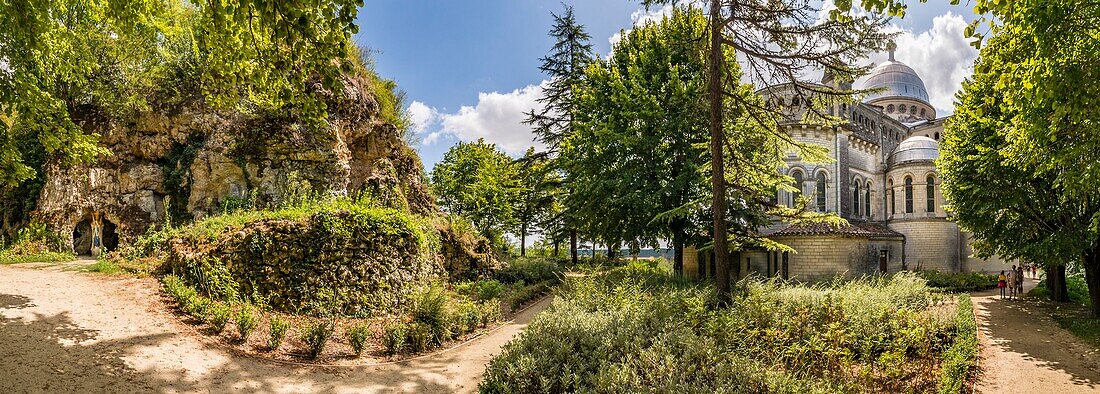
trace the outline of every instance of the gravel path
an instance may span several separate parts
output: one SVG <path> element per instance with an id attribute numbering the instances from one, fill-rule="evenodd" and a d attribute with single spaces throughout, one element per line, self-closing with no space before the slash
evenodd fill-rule
<path id="1" fill-rule="evenodd" d="M 1057 325 L 1051 318 L 1048 311 L 1050 304 L 1032 300 L 1000 300 L 997 290 L 973 294 L 982 347 L 981 360 L 983 371 L 976 391 L 990 393 L 1079 393 L 1100 392 L 1100 350 L 1088 345 Z M 1035 286 L 1035 280 L 1027 280 L 1024 290 L 1029 290 Z"/>
<path id="2" fill-rule="evenodd" d="M 200 337 L 184 334 L 190 331 L 163 307 L 157 283 L 151 279 L 111 277 L 38 267 L 0 266 L 0 393 L 45 392 L 219 392 L 236 391 L 259 392 L 406 392 L 429 393 L 473 392 L 484 371 L 485 364 L 540 311 L 550 304 L 547 298 L 516 317 L 515 321 L 456 349 L 424 358 L 375 367 L 332 367 L 292 366 L 236 356 Z"/>

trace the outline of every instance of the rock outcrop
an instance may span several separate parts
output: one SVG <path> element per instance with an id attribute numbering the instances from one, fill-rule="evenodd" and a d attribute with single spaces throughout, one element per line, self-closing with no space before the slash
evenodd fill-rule
<path id="1" fill-rule="evenodd" d="M 96 129 L 101 135 L 100 142 L 112 152 L 91 163 L 72 167 L 56 161 L 46 166 L 47 180 L 39 198 L 35 216 L 69 239 L 86 237 L 82 230 L 98 215 L 103 223 L 99 230 L 113 225 L 116 234 L 102 234 L 103 239 L 113 236 L 123 245 L 165 220 L 198 219 L 244 201 L 267 204 L 283 200 L 287 195 L 309 190 L 342 195 L 370 194 L 372 199 L 422 215 L 436 210 L 424 184 L 422 166 L 414 151 L 402 140 L 400 129 L 382 119 L 379 105 L 365 78 L 346 78 L 344 94 L 327 94 L 329 118 L 325 126 L 311 127 L 286 114 L 228 112 L 212 110 L 200 101 L 167 111 L 148 111 L 127 124 L 100 125 Z M 110 250 L 119 245 L 102 244 Z"/>

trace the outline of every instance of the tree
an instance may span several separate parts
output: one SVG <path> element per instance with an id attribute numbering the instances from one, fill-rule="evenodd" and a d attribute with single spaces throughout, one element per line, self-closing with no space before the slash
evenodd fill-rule
<path id="1" fill-rule="evenodd" d="M 829 123 L 837 120 L 823 111 L 826 106 L 850 100 L 856 91 L 825 87 L 799 80 L 807 71 L 817 69 L 832 73 L 837 80 L 849 82 L 869 71 L 869 65 L 859 65 L 870 51 L 881 50 L 890 36 L 883 31 L 886 23 L 885 15 L 903 15 L 905 7 L 901 2 L 893 0 L 869 0 L 861 2 L 861 8 L 873 12 L 866 15 L 853 15 L 851 0 L 837 1 L 827 20 L 818 20 L 822 10 L 814 3 L 796 0 L 711 0 L 709 4 L 708 95 L 710 139 L 711 211 L 713 218 L 713 245 L 716 263 L 717 287 L 721 299 L 728 299 L 730 287 L 730 268 L 728 258 L 728 216 L 727 201 L 738 201 L 737 192 L 730 193 L 727 175 L 747 170 L 745 166 L 726 168 L 726 112 L 733 108 L 732 117 L 756 119 L 766 133 L 784 133 L 779 128 L 769 124 L 768 118 L 776 116 L 775 111 L 731 92 L 730 75 L 725 54 L 728 47 L 743 58 L 745 72 L 756 85 L 767 85 L 783 82 L 792 84 L 803 103 L 810 99 L 816 104 L 806 114 L 807 121 Z M 677 3 L 677 0 L 643 0 L 644 4 Z M 735 238 L 751 239 L 752 233 L 735 234 Z M 756 204 L 737 203 L 751 210 Z"/>
<path id="2" fill-rule="evenodd" d="M 510 158 L 493 144 L 485 143 L 482 138 L 475 142 L 461 142 L 449 149 L 440 162 L 431 170 L 431 185 L 439 200 L 439 204 L 450 213 L 464 217 L 471 221 L 483 235 L 499 248 L 505 245 L 503 235 L 509 230 L 515 227 L 517 212 L 516 208 L 522 188 L 517 170 Z"/>
<path id="3" fill-rule="evenodd" d="M 543 105 L 542 109 L 528 113 L 526 123 L 534 126 L 534 133 L 538 139 L 547 145 L 549 157 L 555 156 L 560 144 L 574 129 L 573 119 L 575 115 L 573 88 L 582 81 L 584 68 L 594 57 L 589 36 L 582 25 L 576 22 L 572 7 L 566 5 L 564 15 L 552 14 L 555 21 L 549 35 L 556 40 L 549 54 L 543 58 L 540 69 L 550 77 L 538 102 Z M 577 234 L 571 213 L 567 211 L 556 218 L 564 221 L 569 233 L 572 264 L 577 264 Z"/>
<path id="4" fill-rule="evenodd" d="M 992 38 L 983 46 L 975 72 L 958 97 L 960 104 L 948 130 L 941 166 L 945 174 L 944 188 L 962 225 L 975 233 L 983 252 L 1046 262 L 1053 297 L 1065 301 L 1064 264 L 1075 261 L 1084 265 L 1094 316 L 1100 317 L 1100 186 L 1100 155 L 1100 138 L 1095 131 L 1100 112 L 1095 104 L 1100 88 L 1093 83 L 1100 75 L 1100 66 L 1094 58 L 1100 47 L 1095 37 L 1100 33 L 1100 5 L 1068 1 L 1026 1 L 1009 4 L 979 0 L 976 10 L 990 13 L 999 24 L 991 24 Z M 967 172 L 971 170 L 997 170 L 1006 174 L 993 181 Z M 972 201 L 977 196 L 997 197 L 990 201 Z"/>
<path id="5" fill-rule="evenodd" d="M 672 239 L 675 252 L 674 269 L 681 272 L 684 244 L 694 229 L 685 215 L 657 215 L 674 209 L 693 209 L 705 188 L 703 144 L 708 140 L 705 125 L 706 109 L 699 99 L 705 86 L 705 45 L 696 38 L 706 34 L 706 19 L 699 10 L 677 8 L 670 17 L 635 28 L 623 36 L 606 62 L 596 61 L 586 69 L 583 81 L 575 87 L 577 113 L 574 133 L 562 141 L 560 159 L 570 184 L 583 185 L 568 196 L 566 205 L 580 216 L 586 232 L 605 241 L 610 248 L 621 243 L 657 247 L 659 238 Z"/>
<path id="6" fill-rule="evenodd" d="M 556 214 L 553 210 L 561 184 L 561 179 L 555 168 L 551 166 L 548 158 L 535 152 L 534 148 L 529 148 L 523 157 L 516 161 L 517 170 L 521 185 L 516 211 L 517 220 L 519 224 L 518 234 L 520 238 L 520 256 L 526 256 L 526 237 L 536 228 L 546 229 L 548 223 L 554 223 Z"/>

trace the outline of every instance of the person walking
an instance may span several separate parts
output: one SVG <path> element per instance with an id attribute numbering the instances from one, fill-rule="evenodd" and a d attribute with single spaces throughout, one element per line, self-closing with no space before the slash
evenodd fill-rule
<path id="1" fill-rule="evenodd" d="M 1015 299 L 1017 284 L 1018 280 L 1017 275 L 1017 266 L 1013 265 L 1006 275 L 1009 299 Z"/>
<path id="2" fill-rule="evenodd" d="M 1017 268 L 1017 272 L 1016 291 L 1017 296 L 1022 296 L 1024 291 L 1024 268 L 1021 264 L 1021 266 Z"/>
<path id="3" fill-rule="evenodd" d="M 998 276 L 997 286 L 1000 292 L 1000 298 L 1003 300 L 1005 297 L 1007 283 L 1006 282 L 1006 275 L 1003 269 Z"/>

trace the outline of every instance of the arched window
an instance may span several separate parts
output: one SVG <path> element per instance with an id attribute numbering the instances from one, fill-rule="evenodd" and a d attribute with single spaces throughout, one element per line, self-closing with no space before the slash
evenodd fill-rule
<path id="1" fill-rule="evenodd" d="M 854 182 L 853 197 L 853 216 L 859 215 L 860 211 L 860 204 L 859 206 L 860 198 L 860 185 L 858 181 Z"/>
<path id="2" fill-rule="evenodd" d="M 790 194 L 789 207 L 794 207 L 795 203 L 802 193 L 804 184 L 804 179 L 803 175 L 801 171 L 792 172 L 793 181 L 792 186 L 797 190 Z"/>
<path id="3" fill-rule="evenodd" d="M 817 207 L 819 212 L 826 212 L 826 177 L 824 171 L 822 171 L 817 173 L 816 180 L 816 197 Z"/>
<path id="4" fill-rule="evenodd" d="M 895 111 L 895 107 L 893 104 L 889 104 L 887 107 L 887 111 L 888 113 L 892 113 Z"/>
<path id="5" fill-rule="evenodd" d="M 939 141 L 940 137 L 940 135 L 938 132 L 934 134 L 934 139 L 937 141 Z"/>
<path id="6" fill-rule="evenodd" d="M 869 181 L 866 185 L 864 193 L 864 201 L 865 214 L 869 219 L 871 216 L 871 206 L 870 202 L 871 198 L 870 197 L 871 185 Z"/>
<path id="7" fill-rule="evenodd" d="M 926 191 L 927 195 L 926 200 L 927 204 L 926 209 L 927 212 L 935 212 L 935 180 L 933 176 L 929 175 L 926 180 Z"/>
<path id="8" fill-rule="evenodd" d="M 913 213 L 913 183 L 912 178 L 907 176 L 905 179 L 905 213 Z"/>

